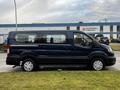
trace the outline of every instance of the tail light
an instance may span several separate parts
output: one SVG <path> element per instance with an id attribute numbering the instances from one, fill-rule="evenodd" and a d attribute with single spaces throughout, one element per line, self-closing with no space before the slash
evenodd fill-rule
<path id="1" fill-rule="evenodd" d="M 11 46 L 10 45 L 6 45 L 5 47 L 7 51 L 7 55 L 8 53 L 9 55 L 10 51 Z"/>

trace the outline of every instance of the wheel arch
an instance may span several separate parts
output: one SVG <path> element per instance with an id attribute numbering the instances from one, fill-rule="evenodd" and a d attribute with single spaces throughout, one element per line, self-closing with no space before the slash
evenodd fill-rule
<path id="1" fill-rule="evenodd" d="M 20 54 L 21 58 L 20 62 L 21 61 L 24 61 L 25 59 L 30 58 L 36 63 L 37 61 L 37 55 L 35 53 L 31 52 L 27 52 L 29 51 L 25 52 L 24 52 Z"/>
<path id="2" fill-rule="evenodd" d="M 102 51 L 96 51 L 92 53 L 89 55 L 89 63 L 91 63 L 92 62 L 94 58 L 101 58 L 106 65 L 107 61 L 107 57 L 108 57 L 106 53 Z"/>

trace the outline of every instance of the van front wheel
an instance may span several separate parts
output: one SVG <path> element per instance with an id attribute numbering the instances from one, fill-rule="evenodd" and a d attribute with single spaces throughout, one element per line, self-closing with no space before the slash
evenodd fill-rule
<path id="1" fill-rule="evenodd" d="M 29 72 L 33 71 L 35 69 L 36 65 L 33 60 L 29 58 L 30 59 L 25 59 L 22 64 L 22 66 L 21 66 L 24 71 Z"/>
<path id="2" fill-rule="evenodd" d="M 103 70 L 105 68 L 105 64 L 101 58 L 96 58 L 92 61 L 91 65 L 92 69 L 96 70 L 97 71 Z"/>

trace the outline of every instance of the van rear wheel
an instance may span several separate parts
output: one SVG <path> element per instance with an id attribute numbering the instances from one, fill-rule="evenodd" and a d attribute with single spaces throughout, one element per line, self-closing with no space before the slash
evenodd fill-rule
<path id="1" fill-rule="evenodd" d="M 27 72 L 31 72 L 31 71 L 35 70 L 36 66 L 36 65 L 32 59 L 30 58 L 26 59 L 25 59 L 22 64 L 22 66 L 21 66 L 23 70 Z"/>
<path id="2" fill-rule="evenodd" d="M 94 58 L 91 64 L 92 69 L 96 71 L 99 71 L 104 69 L 105 68 L 105 64 L 103 60 L 104 59 L 98 58 Z"/>

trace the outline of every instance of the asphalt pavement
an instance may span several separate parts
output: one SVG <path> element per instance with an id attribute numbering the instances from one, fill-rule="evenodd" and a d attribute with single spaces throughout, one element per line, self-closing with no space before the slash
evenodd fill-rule
<path id="1" fill-rule="evenodd" d="M 17 67 L 13 68 L 13 66 L 7 65 L 6 64 L 6 58 L 7 54 L 5 53 L 0 53 L 0 72 L 17 72 L 22 71 L 20 67 Z M 115 50 L 115 55 L 117 59 L 116 64 L 112 66 L 106 67 L 106 70 L 111 71 L 120 71 L 120 52 L 116 51 Z"/>

